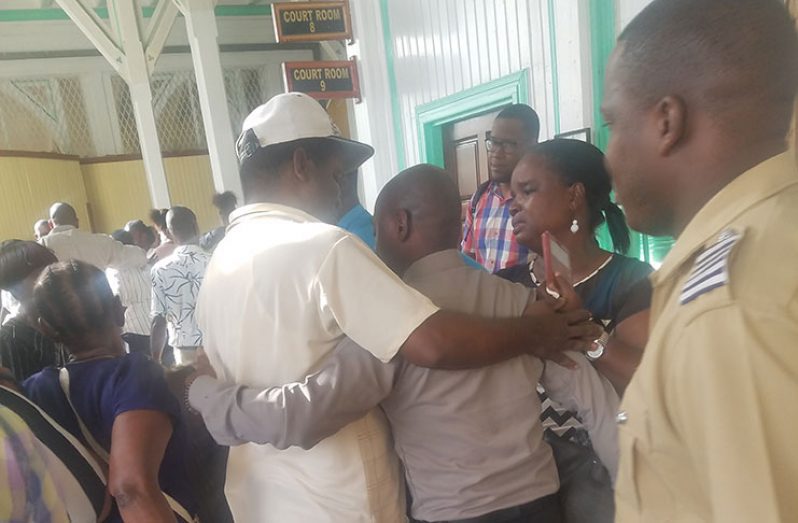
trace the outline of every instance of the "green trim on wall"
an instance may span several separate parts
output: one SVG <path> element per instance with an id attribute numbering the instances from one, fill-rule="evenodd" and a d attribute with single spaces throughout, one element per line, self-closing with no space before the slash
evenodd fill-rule
<path id="1" fill-rule="evenodd" d="M 593 74 L 593 97 L 594 103 L 595 143 L 600 149 L 605 150 L 608 142 L 609 132 L 605 125 L 600 109 L 604 93 L 604 85 L 607 62 L 616 42 L 616 29 L 615 2 L 604 0 L 590 0 L 590 13 L 591 55 Z"/>
<path id="2" fill-rule="evenodd" d="M 554 0 L 548 0 L 548 20 L 549 34 L 550 54 L 552 81 L 552 87 L 553 107 L 555 119 L 555 134 L 559 134 L 561 130 L 560 99 L 559 87 L 558 64 L 557 46 L 556 37 L 556 13 Z"/>
<path id="3" fill-rule="evenodd" d="M 68 15 L 62 10 L 57 8 L 47 8 L 43 9 L 22 9 L 0 10 L 0 22 L 56 21 L 61 20 L 69 20 Z M 226 5 L 224 6 L 215 6 L 215 12 L 216 16 L 224 17 L 229 16 L 271 16 L 271 5 Z M 108 19 L 109 15 L 107 8 L 97 8 L 93 10 L 102 19 Z M 150 7 L 146 7 L 142 9 L 142 13 L 145 18 L 151 17 L 154 12 L 154 8 Z"/>
<path id="4" fill-rule="evenodd" d="M 445 125 L 485 113 L 513 103 L 529 103 L 529 69 L 524 70 L 417 107 L 416 111 L 419 139 L 421 162 L 429 163 L 444 168 L 444 157 L 443 129 Z"/>
<path id="5" fill-rule="evenodd" d="M 391 119 L 394 132 L 395 144 L 399 170 L 403 170 L 406 166 L 406 152 L 404 136 L 402 125 L 400 101 L 398 93 L 397 81 L 394 62 L 394 52 L 393 43 L 388 6 L 388 0 L 380 0 L 380 13 L 383 32 L 383 39 L 390 96 L 391 106 Z"/>
<path id="6" fill-rule="evenodd" d="M 604 93 L 604 86 L 607 62 L 616 42 L 616 23 L 615 2 L 604 0 L 590 0 L 591 57 L 593 68 L 593 84 L 595 135 L 594 143 L 601 149 L 605 151 L 609 141 L 610 131 L 605 125 L 600 109 Z M 663 261 L 673 243 L 673 239 L 662 237 L 653 237 L 632 231 L 630 237 L 631 243 L 628 255 L 641 259 L 656 266 Z M 612 250 L 612 242 L 607 228 L 604 224 L 597 232 L 598 243 L 605 249 Z"/>

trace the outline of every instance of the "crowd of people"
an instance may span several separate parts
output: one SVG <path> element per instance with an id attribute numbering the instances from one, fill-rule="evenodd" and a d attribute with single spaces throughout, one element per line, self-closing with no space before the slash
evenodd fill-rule
<path id="1" fill-rule="evenodd" d="M 491 177 L 464 207 L 452 176 L 438 167 L 421 163 L 397 174 L 380 190 L 372 217 L 357 199 L 358 168 L 375 153 L 371 146 L 341 137 L 318 102 L 300 93 L 278 95 L 248 115 L 236 145 L 245 205 L 230 192 L 213 196 L 222 225 L 202 235 L 195 214 L 186 206 L 154 211 L 107 236 L 82 230 L 74 207 L 60 201 L 34 226 L 35 242 L 15 239 L 0 242 L 0 286 L 4 295 L 0 346 L 0 521 L 251 522 L 364 522 L 557 523 L 657 521 L 787 522 L 798 519 L 798 501 L 790 489 L 798 475 L 798 455 L 791 449 L 797 418 L 785 398 L 798 391 L 798 273 L 789 269 L 798 252 L 798 170 L 786 140 L 798 84 L 798 39 L 793 21 L 779 0 L 654 0 L 623 32 L 609 62 L 602 113 L 613 130 L 606 155 L 586 142 L 563 138 L 539 142 L 540 123 L 534 108 L 514 103 L 497 114 L 487 142 Z M 635 230 L 677 238 L 660 270 L 626 255 L 631 243 L 628 221 Z M 546 266 L 544 232 L 569 253 L 568 275 Z M 613 247 L 602 248 L 596 238 L 600 227 L 607 227 Z"/>

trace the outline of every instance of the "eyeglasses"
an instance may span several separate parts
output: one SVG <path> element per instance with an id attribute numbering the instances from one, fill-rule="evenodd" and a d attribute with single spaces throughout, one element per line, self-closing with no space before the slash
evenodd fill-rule
<path id="1" fill-rule="evenodd" d="M 513 153 L 517 151 L 519 147 L 519 143 L 512 141 L 503 141 L 491 138 L 490 138 L 485 141 L 487 151 L 492 152 L 499 152 L 500 150 L 506 153 Z"/>

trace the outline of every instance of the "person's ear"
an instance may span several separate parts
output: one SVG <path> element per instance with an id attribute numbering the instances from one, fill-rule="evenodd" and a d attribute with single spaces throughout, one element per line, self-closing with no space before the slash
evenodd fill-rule
<path id="1" fill-rule="evenodd" d="M 666 156 L 670 155 L 686 136 L 688 111 L 684 100 L 676 96 L 666 96 L 659 101 L 655 106 L 654 111 L 654 115 L 657 125 L 657 137 L 659 144 L 659 151 L 662 156 Z"/>
<path id="2" fill-rule="evenodd" d="M 409 237 L 411 232 L 411 218 L 409 212 L 404 209 L 398 209 L 395 214 L 395 219 L 397 239 L 402 242 L 406 242 Z"/>
<path id="3" fill-rule="evenodd" d="M 569 205 L 570 209 L 574 212 L 585 205 L 586 201 L 586 193 L 585 186 L 581 182 L 577 182 L 570 186 L 568 191 L 569 195 Z"/>
<path id="4" fill-rule="evenodd" d="M 125 317 L 126 307 L 123 305 L 119 296 L 114 296 L 113 305 L 112 303 L 113 311 L 112 309 L 113 318 L 115 325 L 119 327 L 124 327 L 125 323 Z"/>
<path id="5" fill-rule="evenodd" d="M 303 147 L 297 147 L 294 151 L 292 158 L 293 171 L 293 175 L 303 183 L 307 183 L 310 179 L 312 175 L 312 161 Z"/>
<path id="6" fill-rule="evenodd" d="M 43 318 L 40 315 L 37 319 L 37 324 L 38 328 L 44 335 L 53 340 L 59 342 L 64 342 L 59 332 L 53 327 Z"/>

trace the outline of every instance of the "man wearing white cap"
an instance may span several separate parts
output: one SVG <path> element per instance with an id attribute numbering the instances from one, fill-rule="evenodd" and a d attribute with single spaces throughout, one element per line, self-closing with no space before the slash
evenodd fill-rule
<path id="1" fill-rule="evenodd" d="M 561 350 L 588 349 L 600 333 L 585 311 L 566 311 L 562 303 L 538 302 L 527 311 L 535 318 L 491 320 L 438 310 L 429 300 L 407 286 L 362 243 L 343 230 L 328 224 L 336 222 L 339 193 L 337 178 L 357 168 L 374 153 L 370 146 L 341 138 L 320 104 L 305 95 L 293 93 L 276 96 L 248 116 L 237 144 L 245 206 L 233 212 L 226 238 L 219 244 L 207 270 L 199 298 L 198 317 L 210 363 L 221 380 L 260 387 L 288 383 L 306 376 L 346 336 L 386 363 L 399 353 L 409 362 L 425 367 L 462 368 L 489 365 L 526 352 L 568 364 Z M 373 411 L 312 448 L 279 451 L 268 445 L 245 444 L 230 450 L 225 491 L 237 523 L 315 521 L 358 522 L 396 522 L 405 520 L 402 481 L 386 423 L 379 411 Z"/>

